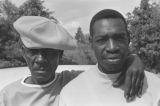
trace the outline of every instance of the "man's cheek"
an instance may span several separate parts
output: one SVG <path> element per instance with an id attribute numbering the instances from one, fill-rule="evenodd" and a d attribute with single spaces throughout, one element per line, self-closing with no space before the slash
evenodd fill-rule
<path id="1" fill-rule="evenodd" d="M 103 53 L 97 49 L 96 51 L 95 49 L 95 54 L 98 60 L 102 60 L 101 59 Z"/>

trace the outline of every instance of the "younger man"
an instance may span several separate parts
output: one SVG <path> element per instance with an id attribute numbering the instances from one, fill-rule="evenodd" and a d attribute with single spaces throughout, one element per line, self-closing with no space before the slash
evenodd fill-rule
<path id="1" fill-rule="evenodd" d="M 125 98 L 124 97 L 124 93 L 125 87 L 122 83 L 121 87 L 115 88 L 112 86 L 115 80 L 118 78 L 119 74 L 124 72 L 126 68 L 126 62 L 128 55 L 129 51 L 129 47 L 130 37 L 127 28 L 127 24 L 124 17 L 117 11 L 109 9 L 104 9 L 96 14 L 92 19 L 90 25 L 90 31 L 92 47 L 96 56 L 98 62 L 97 65 L 89 70 L 84 72 L 70 82 L 65 86 L 61 92 L 60 97 L 60 106 L 160 106 L 159 101 L 160 103 L 160 79 L 153 74 L 149 72 L 145 72 L 146 76 L 145 77 L 144 85 L 142 87 L 143 94 L 141 98 L 137 98 L 132 102 L 127 102 Z M 133 80 L 132 83 L 136 83 Z"/>

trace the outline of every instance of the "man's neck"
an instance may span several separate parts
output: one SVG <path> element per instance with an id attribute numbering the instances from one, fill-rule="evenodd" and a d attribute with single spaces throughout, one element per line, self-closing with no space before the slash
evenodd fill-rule
<path id="1" fill-rule="evenodd" d="M 121 72 L 124 71 L 123 67 L 118 69 L 119 70 L 109 70 L 101 65 L 99 64 L 98 63 L 98 67 L 101 72 L 107 74 L 116 74 Z"/>
<path id="2" fill-rule="evenodd" d="M 27 77 L 24 81 L 25 83 L 30 84 L 40 85 L 44 85 L 54 80 L 55 76 L 55 74 L 53 77 L 48 80 L 44 81 L 46 80 L 42 81 L 40 81 L 35 78 L 31 76 Z"/>

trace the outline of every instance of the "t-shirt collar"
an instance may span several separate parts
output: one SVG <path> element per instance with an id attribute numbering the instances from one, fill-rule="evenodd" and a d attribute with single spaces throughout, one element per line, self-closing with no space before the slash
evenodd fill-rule
<path id="1" fill-rule="evenodd" d="M 113 74 L 108 74 L 104 73 L 98 68 L 98 64 L 96 64 L 94 70 L 93 68 L 94 72 L 95 72 L 102 78 L 106 79 L 107 80 L 115 81 L 117 79 L 121 72 Z"/>
<path id="2" fill-rule="evenodd" d="M 57 78 L 57 74 L 55 74 L 55 76 L 54 80 L 53 80 L 50 82 L 46 84 L 41 85 L 33 84 L 29 84 L 25 83 L 25 79 L 29 77 L 29 76 L 24 77 L 21 81 L 21 84 L 28 87 L 39 87 L 37 88 L 47 87 L 51 85 L 53 83 L 54 83 Z"/>

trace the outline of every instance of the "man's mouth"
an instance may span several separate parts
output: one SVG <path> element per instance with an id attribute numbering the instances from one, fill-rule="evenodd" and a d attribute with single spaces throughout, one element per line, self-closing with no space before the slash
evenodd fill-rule
<path id="1" fill-rule="evenodd" d="M 111 59 L 106 59 L 110 62 L 117 62 L 121 59 L 115 58 Z"/>
<path id="2" fill-rule="evenodd" d="M 111 64 L 115 64 L 119 63 L 121 59 L 118 57 L 107 57 L 109 58 L 105 58 L 105 60 L 106 62 Z"/>

